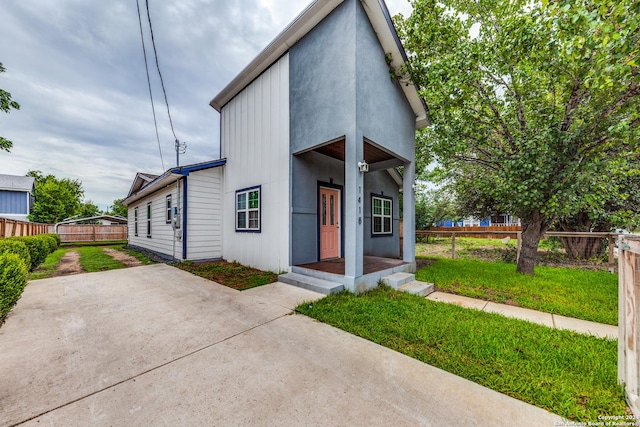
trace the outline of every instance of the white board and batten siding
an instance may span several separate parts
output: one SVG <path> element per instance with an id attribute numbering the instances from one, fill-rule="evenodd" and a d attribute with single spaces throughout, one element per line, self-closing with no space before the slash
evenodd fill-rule
<path id="1" fill-rule="evenodd" d="M 289 214 L 290 192 L 289 125 L 289 54 L 285 54 L 276 62 L 222 108 L 221 115 L 222 157 L 226 157 L 227 163 L 224 169 L 223 211 L 223 238 L 224 258 L 229 261 L 236 261 L 259 269 L 280 272 L 289 270 Z M 261 233 L 235 232 L 235 191 L 261 185 Z"/>
<path id="2" fill-rule="evenodd" d="M 174 252 L 174 231 L 170 223 L 166 223 L 166 195 L 172 195 L 172 206 L 176 206 L 177 198 L 176 184 L 175 182 L 129 205 L 128 214 L 128 224 L 129 244 L 140 247 L 171 257 L 178 259 L 182 259 L 182 245 L 181 241 L 175 241 L 175 255 Z M 151 201 L 151 237 L 147 237 L 147 205 Z M 135 235 L 135 224 L 134 209 L 138 207 L 138 236 Z"/>
<path id="3" fill-rule="evenodd" d="M 192 260 L 207 260 L 221 258 L 223 254 L 222 249 L 222 173 L 224 167 L 217 167 L 189 173 L 187 188 L 188 203 L 187 222 L 187 259 Z"/>

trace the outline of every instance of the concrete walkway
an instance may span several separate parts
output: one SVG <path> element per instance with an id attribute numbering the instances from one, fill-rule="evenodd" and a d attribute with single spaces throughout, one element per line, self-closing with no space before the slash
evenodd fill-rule
<path id="1" fill-rule="evenodd" d="M 291 313 L 298 303 L 322 297 L 318 294 L 279 283 L 240 292 L 207 281 L 175 268 L 160 264 L 126 269 L 32 281 L 0 331 L 0 426 L 70 426 L 255 425 L 442 426 L 488 425 L 495 426 L 551 426 L 563 423 L 560 417 L 309 318 Z"/>
<path id="2" fill-rule="evenodd" d="M 487 312 L 498 313 L 507 317 L 516 318 L 555 328 L 569 330 L 584 334 L 593 335 L 601 338 L 618 339 L 618 330 L 617 326 L 602 324 L 533 310 L 504 304 L 500 304 L 442 292 L 434 292 L 426 297 L 431 300 L 459 305 L 463 307 L 476 309 Z"/>

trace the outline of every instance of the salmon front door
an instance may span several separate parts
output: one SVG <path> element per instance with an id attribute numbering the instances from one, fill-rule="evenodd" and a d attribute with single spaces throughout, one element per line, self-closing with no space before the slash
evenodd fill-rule
<path id="1" fill-rule="evenodd" d="M 320 260 L 340 257 L 340 226 L 339 222 L 340 216 L 340 190 L 324 187 L 320 187 L 319 195 L 320 195 L 319 205 L 320 241 Z"/>

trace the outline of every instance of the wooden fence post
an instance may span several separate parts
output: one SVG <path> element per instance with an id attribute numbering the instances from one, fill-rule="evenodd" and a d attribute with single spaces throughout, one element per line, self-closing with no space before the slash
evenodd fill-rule
<path id="1" fill-rule="evenodd" d="M 452 259 L 455 259 L 455 244 L 456 234 L 454 231 L 452 234 Z"/>
<path id="2" fill-rule="evenodd" d="M 608 271 L 613 274 L 615 268 L 614 261 L 614 238 L 611 234 L 608 237 Z"/>
<path id="3" fill-rule="evenodd" d="M 640 240 L 637 236 L 633 238 L 629 236 L 619 236 L 618 245 L 618 280 L 619 284 L 618 307 L 618 380 L 624 387 L 627 402 L 637 420 L 640 415 L 640 377 L 638 353 L 640 340 Z"/>

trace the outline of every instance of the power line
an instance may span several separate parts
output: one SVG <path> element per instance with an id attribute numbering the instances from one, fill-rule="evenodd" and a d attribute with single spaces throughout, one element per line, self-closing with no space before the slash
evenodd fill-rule
<path id="1" fill-rule="evenodd" d="M 159 65 L 157 52 L 155 42 L 154 35 L 152 27 L 150 14 L 149 9 L 149 0 L 146 0 L 146 8 L 151 37 L 152 44 L 154 53 L 156 66 L 160 79 L 162 89 L 164 96 L 166 107 L 171 129 L 177 144 L 178 139 L 175 133 L 170 112 L 169 105 L 166 92 L 165 87 Z"/>
<path id="2" fill-rule="evenodd" d="M 145 65 L 148 87 L 151 103 L 153 115 L 155 129 L 162 167 L 163 172 L 165 169 L 162 152 L 159 136 L 156 116 L 152 93 L 146 51 L 143 32 L 141 17 L 139 5 L 139 0 L 136 0 L 137 7 L 142 45 Z M 148 2 L 147 4 L 147 11 L 148 9 Z M 154 46 L 154 52 L 155 50 L 155 44 Z M 157 62 L 157 56 L 156 58 L 156 64 Z M 164 84 L 163 89 L 164 91 Z M 165 97 L 166 100 L 166 94 Z M 173 125 L 172 128 L 173 131 Z"/>

